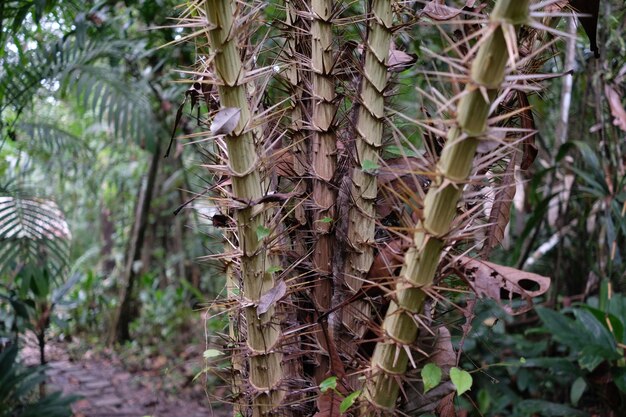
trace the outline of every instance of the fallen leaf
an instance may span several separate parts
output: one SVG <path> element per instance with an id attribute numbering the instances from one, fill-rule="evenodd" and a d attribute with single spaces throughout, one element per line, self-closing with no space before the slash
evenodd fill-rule
<path id="1" fill-rule="evenodd" d="M 287 286 L 284 280 L 279 280 L 272 289 L 269 290 L 260 297 L 259 302 L 257 306 L 257 314 L 260 315 L 266 313 L 270 308 L 272 306 L 283 297 L 284 297 L 287 291 Z"/>
<path id="2" fill-rule="evenodd" d="M 230 107 L 226 107 L 221 109 L 214 117 L 213 121 L 211 125 L 210 130 L 213 135 L 227 135 L 231 133 L 235 128 L 239 122 L 241 115 L 241 110 L 237 108 Z"/>

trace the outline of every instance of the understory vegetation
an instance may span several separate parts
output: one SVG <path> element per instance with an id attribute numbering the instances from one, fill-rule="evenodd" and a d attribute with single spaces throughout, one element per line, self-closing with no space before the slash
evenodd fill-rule
<path id="1" fill-rule="evenodd" d="M 79 361 L 83 352 L 115 352 L 130 366 L 187 360 L 192 351 L 204 362 L 180 383 L 202 385 L 210 402 L 223 404 L 233 416 L 571 416 L 621 416 L 626 406 L 626 68 L 626 7 L 622 1 L 512 0 L 474 1 L 203 0 L 47 1 L 1 1 L 0 7 L 0 416 L 70 416 L 75 398 L 46 390 L 47 344 L 59 345 Z M 37 348 L 39 367 L 26 366 L 20 353 L 29 342 Z"/>

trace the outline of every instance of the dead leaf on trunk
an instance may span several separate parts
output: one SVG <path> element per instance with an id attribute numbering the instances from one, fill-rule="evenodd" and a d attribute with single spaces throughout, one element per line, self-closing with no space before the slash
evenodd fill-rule
<path id="1" fill-rule="evenodd" d="M 621 130 L 626 131 L 626 111 L 622 105 L 621 98 L 615 89 L 609 85 L 605 85 L 605 92 L 613 117 L 615 118 L 613 122 L 614 125 L 619 127 Z"/>
<path id="2" fill-rule="evenodd" d="M 241 109 L 231 107 L 227 107 L 220 110 L 215 116 L 211 125 L 210 130 L 213 135 L 227 135 L 231 133 L 235 128 L 239 122 L 241 115 Z"/>
<path id="3" fill-rule="evenodd" d="M 434 20 L 441 21 L 450 20 L 458 16 L 463 10 L 448 6 L 445 4 L 445 0 L 433 0 L 427 4 L 421 12 Z M 473 7 L 475 0 L 467 0 L 465 6 L 466 7 Z"/>
<path id="4" fill-rule="evenodd" d="M 517 158 L 517 152 L 514 152 L 504 173 L 498 190 L 495 194 L 488 223 L 489 225 L 486 232 L 487 240 L 483 249 L 483 256 L 486 257 L 490 250 L 500 244 L 503 240 L 506 227 L 509 223 L 511 207 L 516 191 L 515 170 L 515 166 Z"/>
<path id="5" fill-rule="evenodd" d="M 519 104 L 523 111 L 520 115 L 521 125 L 522 129 L 533 131 L 528 136 L 523 139 L 522 146 L 523 154 L 521 164 L 521 169 L 525 171 L 531 166 L 537 157 L 538 151 L 535 141 L 536 137 L 536 127 L 534 118 L 528 97 L 526 93 L 521 91 L 517 92 Z"/>
<path id="6" fill-rule="evenodd" d="M 287 291 L 287 287 L 286 283 L 282 279 L 275 284 L 275 286 L 261 296 L 257 308 L 257 314 L 260 315 L 265 313 L 277 302 L 284 297 Z"/>
<path id="7" fill-rule="evenodd" d="M 388 60 L 387 66 L 389 71 L 394 72 L 400 72 L 405 70 L 409 68 L 416 62 L 418 58 L 416 54 L 409 54 L 403 51 L 394 48 L 390 50 Z"/>
<path id="8" fill-rule="evenodd" d="M 513 268 L 471 258 L 463 255 L 457 262 L 460 270 L 464 272 L 465 277 L 479 297 L 487 297 L 496 300 L 504 310 L 511 314 L 521 314 L 528 311 L 532 308 L 532 298 L 545 294 L 549 288 L 551 279 L 547 277 Z M 504 304 L 501 295 L 502 291 L 507 294 L 508 301 L 512 302 L 515 298 L 521 298 L 526 302 L 518 307 L 508 304 Z"/>

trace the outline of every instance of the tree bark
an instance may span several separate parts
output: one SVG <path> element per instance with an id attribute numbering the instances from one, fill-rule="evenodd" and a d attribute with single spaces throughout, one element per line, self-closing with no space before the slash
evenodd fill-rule
<path id="1" fill-rule="evenodd" d="M 138 198 L 136 207 L 135 222 L 133 226 L 132 233 L 128 246 L 124 269 L 121 281 L 121 286 L 119 298 L 119 304 L 110 327 L 110 332 L 108 340 L 109 344 L 120 343 L 131 340 L 129 329 L 129 325 L 132 320 L 132 307 L 134 300 L 133 292 L 136 278 L 136 273 L 133 267 L 134 263 L 141 258 L 142 249 L 147 226 L 150 209 L 153 197 L 157 174 L 161 157 L 160 152 L 160 142 L 157 142 L 156 148 L 152 156 L 148 172 L 147 179 L 140 191 Z"/>

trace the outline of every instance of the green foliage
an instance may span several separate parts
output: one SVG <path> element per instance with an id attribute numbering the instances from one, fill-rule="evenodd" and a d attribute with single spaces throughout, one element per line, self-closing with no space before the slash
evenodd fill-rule
<path id="1" fill-rule="evenodd" d="M 38 398 L 35 392 L 40 384 L 46 379 L 42 367 L 28 368 L 19 365 L 17 361 L 17 348 L 13 345 L 0 351 L 0 417 L 69 417 L 73 414 L 70 405 L 78 398 L 74 396 L 64 397 L 58 392 Z"/>
<path id="2" fill-rule="evenodd" d="M 456 389 L 457 395 L 461 396 L 463 394 L 471 389 L 473 381 L 472 377 L 467 371 L 460 369 L 456 367 L 450 368 L 450 377 L 451 381 Z"/>
<path id="3" fill-rule="evenodd" d="M 626 305 L 626 297 L 618 292 L 609 296 L 591 297 L 588 301 L 557 311 L 541 307 L 536 308 L 542 325 L 530 328 L 523 333 L 505 332 L 505 326 L 494 325 L 489 331 L 481 326 L 476 327 L 478 333 L 466 343 L 466 353 L 473 358 L 480 351 L 485 362 L 493 364 L 486 369 L 484 374 L 478 374 L 475 383 L 479 388 L 477 398 L 482 415 L 495 416 L 509 410 L 511 416 L 587 416 L 586 410 L 619 410 L 625 403 L 626 395 L 623 328 L 626 320 L 623 310 Z M 497 311 L 483 304 L 479 310 L 479 317 L 491 316 Z M 607 403 L 602 397 L 602 392 L 613 392 L 611 401 Z M 487 346 L 497 355 L 485 354 L 481 346 Z"/>
<path id="4" fill-rule="evenodd" d="M 442 374 L 441 368 L 436 365 L 432 363 L 428 363 L 422 368 L 421 372 L 421 376 L 423 381 L 425 394 L 431 389 L 436 387 L 441 382 Z"/>
<path id="5" fill-rule="evenodd" d="M 69 228 L 62 213 L 53 201 L 26 195 L 18 191 L 2 193 L 0 197 L 0 275 L 10 275 L 13 271 L 18 271 L 24 266 L 45 266 L 52 280 L 61 276 L 68 263 L 70 235 Z"/>

